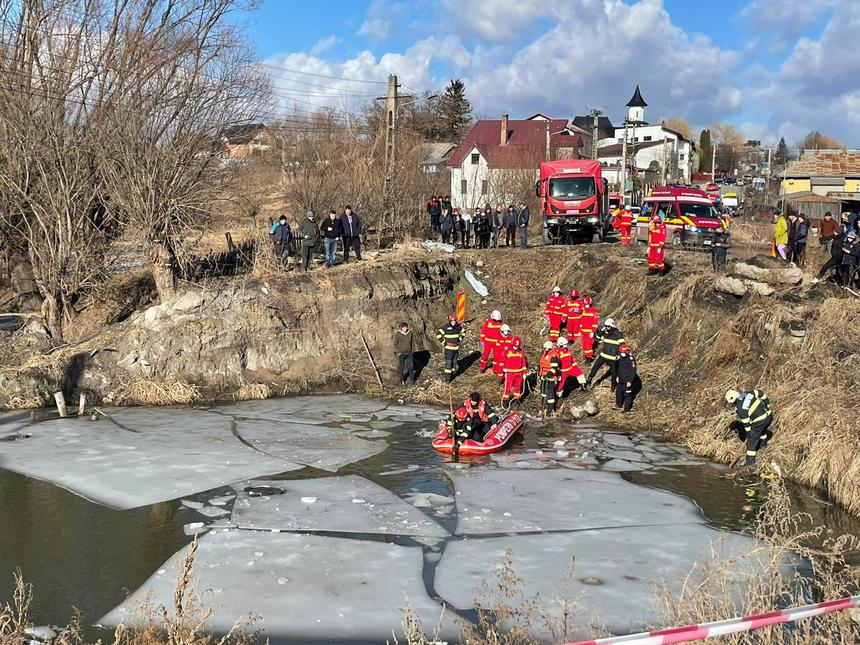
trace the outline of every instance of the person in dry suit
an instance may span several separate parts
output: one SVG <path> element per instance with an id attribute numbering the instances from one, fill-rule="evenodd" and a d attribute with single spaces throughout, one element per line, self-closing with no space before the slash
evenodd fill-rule
<path id="1" fill-rule="evenodd" d="M 731 424 L 730 429 L 736 431 L 739 438 L 746 443 L 746 452 L 745 465 L 750 466 L 756 463 L 757 453 L 765 447 L 772 436 L 770 429 L 773 419 L 773 415 L 767 395 L 762 390 L 754 389 L 750 391 L 740 392 L 730 388 L 725 394 L 725 399 L 728 404 L 734 406 L 739 419 Z"/>
<path id="2" fill-rule="evenodd" d="M 642 390 L 642 382 L 637 373 L 636 361 L 632 354 L 630 346 L 624 343 L 619 346 L 619 353 L 617 362 L 616 401 L 616 408 L 622 409 L 623 414 L 631 411 L 636 397 Z"/>

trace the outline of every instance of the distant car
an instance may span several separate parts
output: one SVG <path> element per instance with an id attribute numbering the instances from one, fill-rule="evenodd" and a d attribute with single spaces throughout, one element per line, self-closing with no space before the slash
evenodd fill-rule
<path id="1" fill-rule="evenodd" d="M 733 177 L 728 177 L 723 180 L 724 185 L 735 185 L 737 184 L 737 180 Z"/>
<path id="2" fill-rule="evenodd" d="M 705 190 L 707 192 L 713 192 L 718 190 L 719 188 L 717 184 L 715 183 L 710 183 L 706 185 Z"/>

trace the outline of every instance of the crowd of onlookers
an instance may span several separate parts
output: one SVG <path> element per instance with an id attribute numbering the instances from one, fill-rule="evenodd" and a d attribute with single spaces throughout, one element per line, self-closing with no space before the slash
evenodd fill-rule
<path id="1" fill-rule="evenodd" d="M 819 278 L 824 278 L 833 269 L 837 283 L 845 287 L 855 281 L 860 263 L 860 214 L 843 212 L 838 222 L 831 212 L 826 212 L 818 226 L 818 243 L 823 253 L 831 255 L 819 272 Z M 811 236 L 810 223 L 802 212 L 785 214 L 777 212 L 774 216 L 773 239 L 773 255 L 788 263 L 801 267 L 805 264 L 807 245 Z"/>
<path id="2" fill-rule="evenodd" d="M 494 208 L 489 204 L 471 209 L 453 207 L 449 196 L 441 197 L 431 196 L 426 205 L 426 209 L 429 216 L 429 238 L 433 240 L 441 239 L 443 243 L 465 248 L 486 248 L 503 246 L 525 248 L 528 244 L 528 230 L 530 215 L 528 207 L 522 202 L 517 205 L 511 204 L 507 206 L 499 205 Z"/>
<path id="3" fill-rule="evenodd" d="M 314 254 L 314 250 L 321 242 L 324 250 L 325 264 L 327 268 L 335 266 L 338 244 L 341 245 L 343 262 L 348 264 L 351 252 L 357 261 L 361 260 L 361 246 L 362 222 L 358 214 L 354 213 L 350 205 L 346 205 L 340 214 L 333 208 L 322 222 L 317 226 L 315 213 L 309 210 L 294 232 L 288 222 L 286 215 L 281 215 L 278 221 L 271 225 L 269 235 L 274 247 L 275 256 L 286 265 L 292 247 L 301 250 L 301 265 L 305 271 L 309 270 Z"/>

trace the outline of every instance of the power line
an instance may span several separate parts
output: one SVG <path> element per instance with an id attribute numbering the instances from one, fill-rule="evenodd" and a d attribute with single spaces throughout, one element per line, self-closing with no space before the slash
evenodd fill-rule
<path id="1" fill-rule="evenodd" d="M 259 66 L 280 71 L 290 72 L 296 74 L 311 76 L 333 80 L 362 83 L 387 85 L 387 81 L 381 81 L 361 79 L 349 78 L 326 75 L 313 72 L 309 72 L 263 63 L 258 63 Z"/>

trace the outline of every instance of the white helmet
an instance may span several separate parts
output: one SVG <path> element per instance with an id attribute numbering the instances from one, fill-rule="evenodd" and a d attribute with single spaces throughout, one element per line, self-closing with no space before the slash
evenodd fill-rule
<path id="1" fill-rule="evenodd" d="M 736 390 L 730 389 L 726 391 L 724 396 L 727 403 L 734 404 L 740 397 L 740 393 Z"/>
<path id="2" fill-rule="evenodd" d="M 615 328 L 616 324 L 613 318 L 607 318 L 604 323 L 605 327 Z"/>
<path id="3" fill-rule="evenodd" d="M 502 319 L 502 315 L 500 311 L 498 310 L 493 310 L 490 316 L 492 320 L 499 321 Z"/>
<path id="4" fill-rule="evenodd" d="M 557 293 L 560 294 L 562 293 L 561 289 L 559 286 L 555 286 L 552 290 L 552 293 L 555 294 Z"/>
<path id="5" fill-rule="evenodd" d="M 553 342 L 548 340 L 544 342 L 543 347 L 544 350 L 549 350 L 553 348 Z"/>
<path id="6" fill-rule="evenodd" d="M 568 346 L 568 340 L 565 336 L 561 336 L 557 339 L 557 343 L 560 347 L 564 347 Z"/>
<path id="7" fill-rule="evenodd" d="M 502 333 L 510 333 L 511 329 L 509 325 L 506 323 L 502 325 L 500 329 Z"/>

